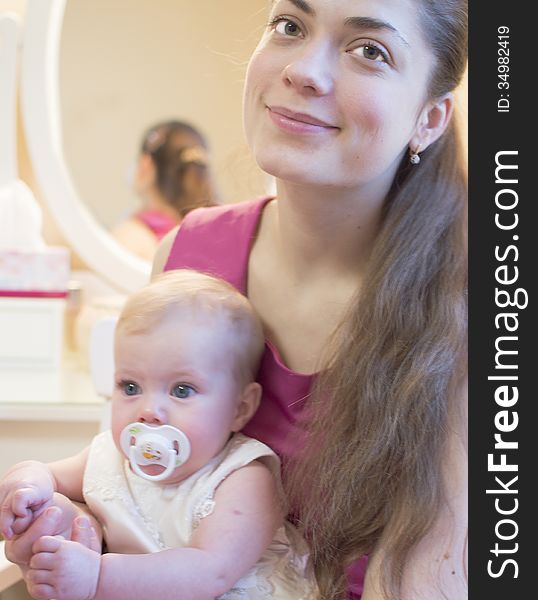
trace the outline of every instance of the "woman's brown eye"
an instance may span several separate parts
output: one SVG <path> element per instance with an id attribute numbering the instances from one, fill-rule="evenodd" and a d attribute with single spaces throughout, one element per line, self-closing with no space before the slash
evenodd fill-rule
<path id="1" fill-rule="evenodd" d="M 370 60 L 387 62 L 387 58 L 385 54 L 376 46 L 366 44 L 362 47 L 363 49 L 363 53 L 364 57 Z"/>
<path id="2" fill-rule="evenodd" d="M 297 36 L 300 32 L 300 30 L 296 23 L 290 20 L 284 19 L 277 23 L 275 29 L 278 33 L 289 36 Z"/>

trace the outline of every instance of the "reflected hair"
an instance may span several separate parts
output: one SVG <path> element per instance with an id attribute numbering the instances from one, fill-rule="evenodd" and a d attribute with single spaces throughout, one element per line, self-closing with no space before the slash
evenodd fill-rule
<path id="1" fill-rule="evenodd" d="M 156 187 L 169 204 L 183 217 L 194 208 L 205 206 L 211 206 L 216 204 L 217 194 L 212 181 L 209 164 L 209 150 L 207 141 L 200 131 L 185 121 L 169 120 L 158 123 L 145 132 L 141 146 L 141 152 L 150 156 L 155 166 L 156 172 Z"/>

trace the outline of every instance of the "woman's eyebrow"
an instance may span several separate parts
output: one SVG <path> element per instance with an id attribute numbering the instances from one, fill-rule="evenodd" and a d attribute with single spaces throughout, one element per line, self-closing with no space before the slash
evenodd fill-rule
<path id="1" fill-rule="evenodd" d="M 345 20 L 345 25 L 358 29 L 369 29 L 378 31 L 385 30 L 395 34 L 398 38 L 405 46 L 409 47 L 409 44 L 396 28 L 389 23 L 372 17 L 350 17 Z"/>
<path id="2" fill-rule="evenodd" d="M 315 10 L 304 0 L 288 0 L 291 4 L 295 5 L 296 8 L 300 10 L 309 15 L 315 15 Z M 273 0 L 273 4 L 274 4 L 279 0 Z"/>

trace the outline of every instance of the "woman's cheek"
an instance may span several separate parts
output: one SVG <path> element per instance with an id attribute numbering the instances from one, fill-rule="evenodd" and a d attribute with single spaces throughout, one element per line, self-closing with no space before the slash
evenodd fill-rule
<path id="1" fill-rule="evenodd" d="M 372 133 L 380 129 L 386 121 L 387 117 L 388 108 L 383 100 L 379 98 L 379 93 L 366 82 L 355 89 L 350 89 L 340 95 L 339 102 L 348 125 L 356 128 L 364 134 Z"/>

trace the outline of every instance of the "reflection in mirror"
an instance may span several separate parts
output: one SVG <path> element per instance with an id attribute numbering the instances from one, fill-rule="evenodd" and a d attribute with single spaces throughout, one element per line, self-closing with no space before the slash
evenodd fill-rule
<path id="1" fill-rule="evenodd" d="M 104 227 L 111 228 L 140 206 L 140 200 L 128 182 L 128 174 L 137 158 L 143 132 L 153 123 L 171 118 L 188 121 L 200 129 L 208 139 L 222 202 L 234 202 L 264 193 L 265 179 L 253 162 L 244 144 L 241 117 L 241 97 L 246 62 L 258 39 L 267 18 L 267 0 L 230 0 L 212 3 L 208 12 L 206 3 L 194 3 L 189 0 L 138 0 L 134 3 L 130 0 L 68 0 L 64 14 L 60 50 L 60 89 L 64 152 L 73 181 L 90 210 Z"/>
<path id="2" fill-rule="evenodd" d="M 118 224 L 112 227 L 110 231 L 114 238 L 131 251 L 142 258 L 152 261 L 160 242 L 168 232 L 177 226 L 190 211 L 196 208 L 212 206 L 219 204 L 219 194 L 215 181 L 207 140 L 200 130 L 185 121 L 167 120 L 153 124 L 144 134 L 132 176 L 132 187 L 142 202 L 140 208 L 130 213 Z"/>
<path id="3" fill-rule="evenodd" d="M 58 84 L 58 52 L 65 0 L 28 0 L 25 20 L 20 82 L 22 111 L 26 141 L 35 176 L 51 215 L 67 241 L 89 268 L 120 290 L 131 291 L 143 285 L 149 274 L 149 264 L 135 257 L 116 243 L 97 222 L 80 198 L 74 185 L 65 161 L 61 135 Z"/>

